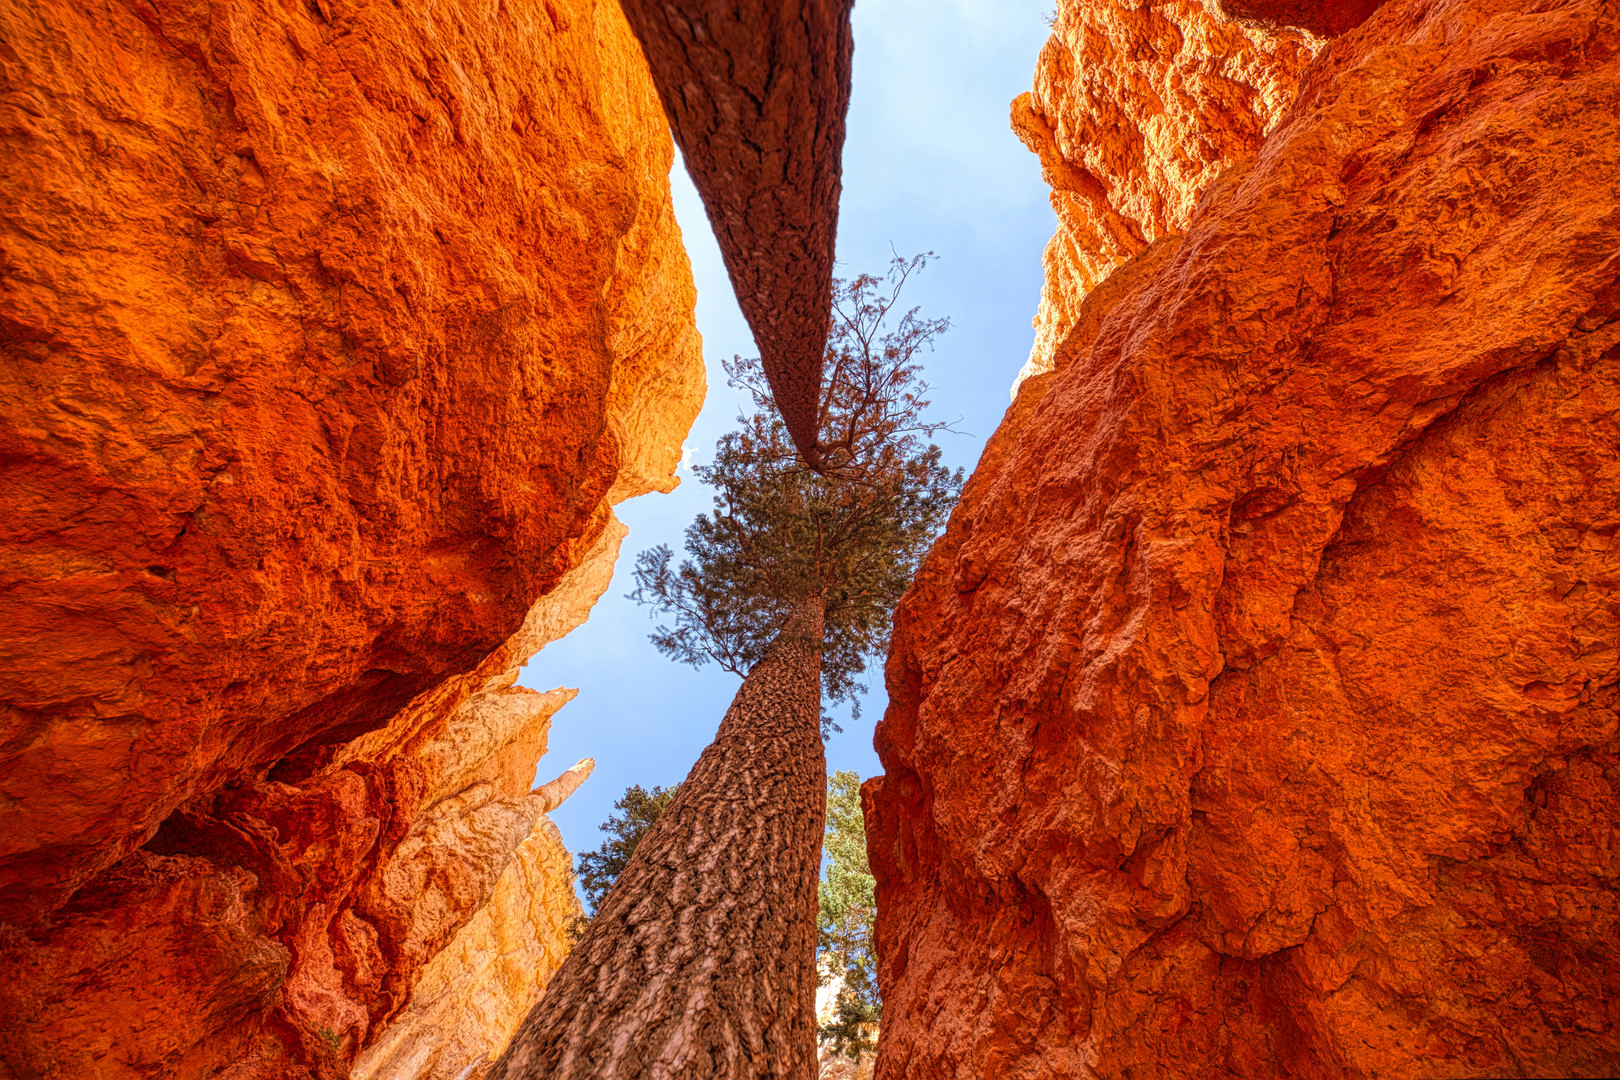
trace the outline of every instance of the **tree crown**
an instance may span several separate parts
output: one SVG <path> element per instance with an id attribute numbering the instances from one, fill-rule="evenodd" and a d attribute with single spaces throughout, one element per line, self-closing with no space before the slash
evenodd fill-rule
<path id="1" fill-rule="evenodd" d="M 713 463 L 693 471 L 716 490 L 712 515 L 702 513 L 686 531 L 686 558 L 675 568 L 671 548 L 661 545 L 638 557 L 633 598 L 673 618 L 651 637 L 665 655 L 699 666 L 712 661 L 743 676 L 759 661 L 796 606 L 813 600 L 824 606 L 823 689 L 832 702 L 852 700 L 867 659 L 886 649 L 891 613 L 959 494 L 963 473 L 946 468 L 930 437 L 948 425 L 925 418 L 927 384 L 921 378 L 920 354 L 949 326 L 947 320 L 921 320 L 915 307 L 895 317 L 901 288 L 929 256 L 893 260 L 886 273 L 836 281 L 819 415 L 821 455 L 819 473 L 802 464 L 769 397 L 758 359 L 735 358 L 726 367 L 732 385 L 749 391 L 755 409 L 717 443 Z"/>

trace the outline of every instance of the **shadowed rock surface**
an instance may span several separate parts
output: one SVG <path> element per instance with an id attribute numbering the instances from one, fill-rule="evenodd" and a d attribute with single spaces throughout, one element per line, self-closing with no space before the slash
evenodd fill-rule
<path id="1" fill-rule="evenodd" d="M 1265 141 L 1198 192 L 1184 232 L 1150 243 L 1073 309 L 1052 371 L 1026 380 L 898 618 L 878 746 L 887 773 L 865 788 L 885 1003 L 878 1077 L 1370 1077 L 1612 1075 L 1620 1065 L 1620 755 L 1616 732 L 1620 585 L 1620 27 L 1613 3 L 1393 0 L 1323 50 Z"/>
<path id="2" fill-rule="evenodd" d="M 1385 0 L 1219 0 L 1220 9 L 1226 17 L 1273 27 L 1293 27 L 1303 29 L 1320 37 L 1334 37 L 1360 26 Z"/>
<path id="3" fill-rule="evenodd" d="M 550 714 L 567 698 L 511 686 L 524 659 L 579 620 L 606 583 L 620 535 L 609 506 L 637 492 L 666 489 L 703 391 L 692 282 L 667 190 L 673 147 L 636 43 L 616 4 L 574 0 L 532 5 L 158 3 L 1 5 L 0 136 L 0 544 L 0 1063 L 19 1076 L 344 1076 L 356 1051 L 407 1003 L 417 974 L 490 897 L 515 850 L 542 824 L 543 798 L 527 794 Z"/>
<path id="4" fill-rule="evenodd" d="M 800 453 L 814 463 L 823 354 L 827 335 L 846 114 L 849 101 L 853 42 L 849 16 L 854 0 L 620 0 L 642 45 L 684 161 L 704 202 L 740 305 L 753 333 L 775 401 Z"/>

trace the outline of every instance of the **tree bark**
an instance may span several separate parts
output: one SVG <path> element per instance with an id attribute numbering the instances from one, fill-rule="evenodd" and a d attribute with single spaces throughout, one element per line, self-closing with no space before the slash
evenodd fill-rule
<path id="1" fill-rule="evenodd" d="M 820 731 L 821 604 L 797 610 L 764 659 L 750 671 L 718 730 L 667 810 L 648 832 L 587 930 L 487 1076 L 489 1080 L 707 1080 L 711 1078 L 809 1080 L 816 1075 L 815 996 L 816 895 L 825 812 L 826 766 Z"/>
<path id="2" fill-rule="evenodd" d="M 774 401 L 794 442 L 807 464 L 819 468 L 817 441 L 823 358 L 830 319 L 831 283 L 853 48 L 850 14 L 854 0 L 621 0 L 621 7 L 641 43 L 677 144 L 710 218 L 740 306 L 753 333 Z"/>

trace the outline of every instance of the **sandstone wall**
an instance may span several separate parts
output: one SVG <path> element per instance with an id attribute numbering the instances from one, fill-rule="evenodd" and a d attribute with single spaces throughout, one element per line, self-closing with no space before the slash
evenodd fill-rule
<path id="1" fill-rule="evenodd" d="M 545 818 L 523 842 L 497 882 L 490 899 L 445 948 L 424 966 L 408 1009 L 393 1021 L 355 1063 L 351 1080 L 463 1080 L 471 1069 L 495 1060 L 567 955 L 569 921 L 584 914 L 573 888 L 572 858 L 555 826 Z"/>
<path id="2" fill-rule="evenodd" d="M 6 59 L 0 70 L 0 457 L 0 1031 L 0 1066 L 18 1076 L 344 1076 L 356 1052 L 405 1006 L 422 969 L 495 894 L 514 853 L 543 822 L 544 798 L 527 793 L 550 715 L 567 698 L 512 687 L 522 661 L 581 617 L 605 585 L 622 532 L 608 508 L 622 497 L 667 488 L 703 391 L 692 282 L 668 195 L 672 144 L 637 45 L 613 2 L 379 4 L 161 1 L 0 4 Z"/>
<path id="3" fill-rule="evenodd" d="M 1254 152 L 1296 94 L 1300 74 L 1322 44 L 1308 33 L 1244 24 L 1222 17 L 1216 0 L 1163 0 L 1137 5 L 1097 0 L 1057 4 L 1052 34 L 1038 58 L 1033 90 L 1012 102 L 1011 121 L 1016 134 L 1039 158 L 1059 225 L 1044 254 L 1045 279 L 1030 359 L 1019 378 L 1051 369 L 1054 351 L 1068 334 L 1083 298 L 1111 271 L 1159 237 L 1185 232 L 1200 194 L 1224 168 Z"/>
<path id="4" fill-rule="evenodd" d="M 878 746 L 886 772 L 865 790 L 885 1002 L 879 1077 L 1376 1077 L 1606 1075 L 1620 1067 L 1620 740 L 1617 733 L 1620 554 L 1620 15 L 1612 1 L 1392 0 L 1323 50 L 1256 154 L 1234 162 L 1204 190 L 1183 232 L 1150 244 L 1086 297 L 1050 371 L 1025 382 L 898 618 Z"/>

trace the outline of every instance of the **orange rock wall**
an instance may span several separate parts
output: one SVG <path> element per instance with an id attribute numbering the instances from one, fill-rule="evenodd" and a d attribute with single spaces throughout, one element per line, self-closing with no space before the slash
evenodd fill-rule
<path id="1" fill-rule="evenodd" d="M 1183 232 L 1152 243 L 1086 296 L 1049 372 L 1025 382 L 897 620 L 878 746 L 886 772 L 865 790 L 885 1007 L 878 1077 L 1373 1077 L 1611 1075 L 1620 1069 L 1620 665 L 1620 8 L 1592 0 L 1524 6 L 1504 0 L 1392 0 L 1321 52 L 1275 130 L 1204 190 Z"/>
<path id="2" fill-rule="evenodd" d="M 0 1070 L 21 1076 L 344 1076 L 355 1053 L 408 999 L 417 974 L 482 905 L 543 809 L 527 789 L 555 700 L 510 686 L 525 658 L 582 616 L 606 582 L 620 534 L 611 503 L 665 488 L 703 394 L 692 281 L 668 194 L 672 144 L 637 45 L 611 0 L 546 0 L 545 4 L 125 3 L 0 3 L 0 387 L 0 1032 Z"/>
<path id="3" fill-rule="evenodd" d="M 1059 225 L 1044 254 L 1046 276 L 1029 363 L 1020 377 L 1051 369 L 1054 352 L 1069 332 L 1083 297 L 1116 267 L 1161 237 L 1185 232 L 1200 194 L 1223 169 L 1254 152 L 1296 94 L 1299 76 L 1322 43 L 1308 34 L 1243 24 L 1222 17 L 1216 0 L 1164 0 L 1138 5 L 1098 0 L 1058 3 L 1050 37 L 1038 59 L 1033 90 L 1012 102 L 1011 124 L 1022 141 L 1039 156 Z"/>
<path id="4" fill-rule="evenodd" d="M 1231 19 L 1273 27 L 1291 27 L 1305 29 L 1316 35 L 1332 38 L 1359 26 L 1384 0 L 1219 0 L 1219 13 Z"/>

